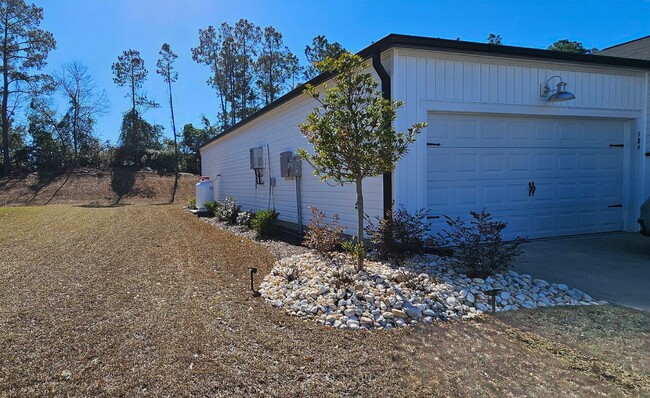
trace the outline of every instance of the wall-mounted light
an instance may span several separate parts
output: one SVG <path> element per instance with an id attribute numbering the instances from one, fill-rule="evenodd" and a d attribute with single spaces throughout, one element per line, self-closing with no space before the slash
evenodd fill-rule
<path id="1" fill-rule="evenodd" d="M 563 82 L 561 76 L 553 76 L 544 83 L 540 85 L 540 97 L 548 97 L 546 102 L 559 102 L 572 100 L 576 98 L 575 95 L 567 91 L 566 90 L 567 83 Z M 557 88 L 553 90 L 550 88 L 549 83 L 554 78 L 560 79 L 559 83 L 556 84 Z M 554 93 L 552 94 L 549 96 L 550 93 Z"/>

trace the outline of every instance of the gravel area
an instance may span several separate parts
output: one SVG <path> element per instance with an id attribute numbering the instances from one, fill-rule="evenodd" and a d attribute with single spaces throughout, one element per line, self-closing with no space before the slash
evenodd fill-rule
<path id="1" fill-rule="evenodd" d="M 276 262 L 271 273 L 266 276 L 259 289 L 263 297 L 274 306 L 282 308 L 294 316 L 313 319 L 322 324 L 344 329 L 356 329 L 389 328 L 450 320 L 471 319 L 490 310 L 492 297 L 487 292 L 498 289 L 495 299 L 495 311 L 503 311 L 562 305 L 583 305 L 606 304 L 577 289 L 571 289 L 565 284 L 550 284 L 543 280 L 533 278 L 529 275 L 520 275 L 513 271 L 488 277 L 471 279 L 446 266 L 442 258 L 430 255 L 413 258 L 407 268 L 395 268 L 384 262 L 366 260 L 364 270 L 356 272 L 352 259 L 343 254 L 335 254 L 330 258 L 311 253 L 287 257 Z"/>
<path id="2" fill-rule="evenodd" d="M 588 294 L 563 284 L 550 284 L 545 281 L 511 271 L 486 278 L 470 278 L 445 265 L 445 258 L 433 255 L 417 256 L 405 267 L 397 268 L 388 263 L 374 259 L 371 253 L 362 272 L 356 272 L 350 258 L 342 253 L 324 257 L 305 247 L 297 245 L 297 238 L 291 243 L 277 239 L 259 239 L 253 231 L 247 228 L 218 221 L 214 218 L 201 218 L 206 222 L 218 228 L 257 242 L 273 253 L 277 260 L 271 271 L 260 285 L 260 293 L 271 304 L 284 310 L 294 316 L 315 320 L 323 325 L 346 329 L 356 329 L 389 328 L 448 320 L 470 319 L 491 310 L 492 298 L 488 291 L 497 289 L 495 296 L 495 312 L 563 305 L 607 305 L 606 301 L 595 300 Z"/>

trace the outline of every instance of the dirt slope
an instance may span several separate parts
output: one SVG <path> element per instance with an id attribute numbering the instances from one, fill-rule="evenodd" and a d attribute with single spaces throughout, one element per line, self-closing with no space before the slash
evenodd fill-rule
<path id="1" fill-rule="evenodd" d="M 149 203 L 147 204 L 170 203 L 174 182 L 174 175 L 166 175 L 162 176 L 155 173 L 125 170 L 116 170 L 103 172 L 79 172 L 55 176 L 39 175 L 35 173 L 20 177 L 0 178 L 0 206 L 63 204 L 82 204 L 102 206 L 120 204 Z M 194 195 L 194 185 L 198 179 L 195 175 L 182 174 L 179 183 L 176 199 L 176 203 L 185 204 L 188 199 Z"/>

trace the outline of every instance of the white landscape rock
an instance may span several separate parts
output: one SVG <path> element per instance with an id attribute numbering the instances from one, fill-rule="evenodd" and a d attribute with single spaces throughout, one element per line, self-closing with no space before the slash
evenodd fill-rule
<path id="1" fill-rule="evenodd" d="M 292 315 L 317 321 L 328 326 L 346 329 L 390 328 L 448 320 L 470 319 L 492 309 L 491 297 L 484 291 L 495 289 L 503 290 L 496 296 L 496 311 L 501 311 L 562 305 L 591 305 L 604 303 L 577 289 L 572 289 L 563 284 L 552 284 L 510 271 L 483 279 L 477 278 L 471 279 L 444 265 L 438 257 L 429 255 L 414 258 L 408 269 L 397 270 L 389 264 L 377 261 L 366 260 L 365 271 L 356 273 L 350 258 L 342 254 L 336 254 L 331 258 L 324 258 L 313 252 L 308 252 L 280 259 L 258 288 L 265 300 L 274 306 L 282 308 Z M 292 270 L 298 270 L 297 278 Z"/>

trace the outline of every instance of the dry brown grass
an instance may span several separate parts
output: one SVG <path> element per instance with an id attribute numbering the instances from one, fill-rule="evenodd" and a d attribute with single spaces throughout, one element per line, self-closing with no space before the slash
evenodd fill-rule
<path id="1" fill-rule="evenodd" d="M 57 206 L 0 209 L 0 396 L 33 396 L 407 396 L 450 397 L 531 396 L 576 397 L 649 395 L 645 385 L 628 386 L 602 376 L 592 369 L 575 368 L 570 361 L 549 351 L 547 347 L 562 348 L 567 335 L 579 330 L 557 326 L 557 335 L 526 334 L 525 326 L 511 326 L 491 316 L 480 322 L 457 322 L 392 331 L 354 332 L 328 329 L 320 325 L 295 319 L 251 296 L 248 287 L 248 265 L 260 268 L 258 279 L 271 269 L 273 258 L 266 250 L 247 240 L 217 230 L 173 206 L 127 206 L 108 208 Z M 642 383 L 647 377 L 647 368 L 628 364 L 626 371 Z M 586 344 L 608 343 L 588 335 Z M 541 326 L 566 320 L 549 318 Z M 641 353 L 624 353 L 648 357 L 647 345 Z M 580 355 L 590 358 L 600 354 L 594 351 Z M 616 349 L 627 350 L 633 346 L 621 345 Z M 621 309 L 610 307 L 613 314 Z"/>

